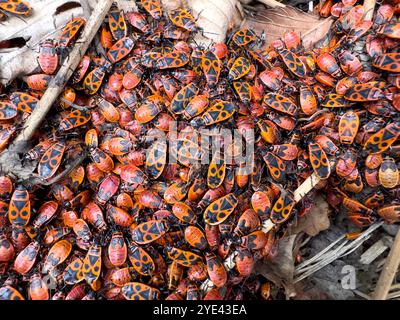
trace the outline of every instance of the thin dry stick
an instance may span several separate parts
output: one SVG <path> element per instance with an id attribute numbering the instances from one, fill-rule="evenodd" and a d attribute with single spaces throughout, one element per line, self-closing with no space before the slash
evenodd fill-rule
<path id="1" fill-rule="evenodd" d="M 360 297 L 364 298 L 366 300 L 371 300 L 371 297 L 369 295 L 362 292 L 356 289 L 352 290 L 354 294 L 359 296 Z"/>
<path id="2" fill-rule="evenodd" d="M 340 237 L 332 243 L 327 247 L 321 251 L 311 258 L 303 262 L 296 267 L 295 273 L 298 273 L 299 271 L 300 270 L 314 262 L 320 259 L 325 253 L 329 251 L 341 241 L 345 238 L 345 235 L 343 235 Z"/>
<path id="3" fill-rule="evenodd" d="M 373 299 L 378 300 L 384 300 L 386 299 L 398 269 L 400 262 L 400 228 L 396 236 L 389 254 L 385 262 L 385 264 L 379 278 L 375 291 L 373 295 Z"/>
<path id="4" fill-rule="evenodd" d="M 395 292 L 393 293 L 389 293 L 387 296 L 387 300 L 399 300 L 400 296 L 400 292 Z"/>
<path id="5" fill-rule="evenodd" d="M 400 284 L 395 284 L 391 286 L 388 294 L 386 298 L 386 300 L 396 299 L 400 298 Z"/>
<path id="6" fill-rule="evenodd" d="M 391 291 L 397 290 L 400 291 L 400 285 L 398 282 L 397 284 L 393 284 L 390 288 L 390 292 Z"/>
<path id="7" fill-rule="evenodd" d="M 296 283 L 311 275 L 325 266 L 338 259 L 344 256 L 348 255 L 359 247 L 364 242 L 370 237 L 373 232 L 383 224 L 382 220 L 381 222 L 376 223 L 363 232 L 359 237 L 354 240 L 348 240 L 342 235 L 338 240 L 334 242 L 336 244 L 342 240 L 344 240 L 340 245 L 332 250 L 323 249 L 324 254 L 318 253 L 318 260 L 313 257 L 309 260 L 313 262 L 313 264 L 309 265 L 308 260 L 295 268 L 295 274 L 299 276 L 293 282 Z M 328 247 L 332 248 L 332 244 Z"/>
<path id="8" fill-rule="evenodd" d="M 345 240 L 345 242 L 343 242 L 336 248 L 332 250 L 330 250 L 328 254 L 325 254 L 321 256 L 317 263 L 313 264 L 304 267 L 299 271 L 296 267 L 295 272 L 296 275 L 300 273 L 301 275 L 294 279 L 294 284 L 314 273 L 321 268 L 326 265 L 329 264 L 334 261 L 340 252 L 345 246 L 349 240 Z M 328 256 L 327 258 L 325 257 Z"/>
<path id="9" fill-rule="evenodd" d="M 84 29 L 82 35 L 73 48 L 68 58 L 64 62 L 57 74 L 51 82 L 48 88 L 32 113 L 25 123 L 25 128 L 17 137 L 10 146 L 9 150 L 18 150 L 18 144 L 27 141 L 29 141 L 51 108 L 53 104 L 63 89 L 65 84 L 69 79 L 78 65 L 83 55 L 94 37 L 113 2 L 112 0 L 106 0 L 102 1 L 99 1 Z"/>
<path id="10" fill-rule="evenodd" d="M 376 0 L 364 0 L 364 4 L 363 5 L 365 13 L 364 20 L 367 21 L 371 21 L 374 13 L 375 3 L 376 5 Z"/>

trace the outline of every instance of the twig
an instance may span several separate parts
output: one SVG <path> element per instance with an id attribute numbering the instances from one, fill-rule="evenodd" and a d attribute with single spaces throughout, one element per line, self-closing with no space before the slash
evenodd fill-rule
<path id="1" fill-rule="evenodd" d="M 320 182 L 320 180 L 315 174 L 311 174 L 294 192 L 294 199 L 297 203 L 298 202 L 308 193 Z"/>
<path id="2" fill-rule="evenodd" d="M 299 271 L 303 268 L 312 263 L 315 261 L 319 260 L 321 256 L 322 256 L 332 248 L 338 244 L 338 243 L 344 239 L 345 239 L 345 235 L 343 235 L 336 240 L 327 247 L 321 251 L 311 258 L 299 264 L 296 269 Z"/>
<path id="3" fill-rule="evenodd" d="M 364 0 L 364 4 L 363 5 L 365 14 L 364 19 L 364 21 L 371 21 L 374 13 L 375 3 L 376 5 L 376 0 Z"/>
<path id="4" fill-rule="evenodd" d="M 343 235 L 327 248 L 323 250 L 323 254 L 319 253 L 315 256 L 297 266 L 295 270 L 295 274 L 298 275 L 296 279 L 294 279 L 294 283 L 296 283 L 311 275 L 334 261 L 351 253 L 359 247 L 364 242 L 371 237 L 372 233 L 383 224 L 383 220 L 371 226 L 358 237 L 354 240 L 349 240 Z M 333 249 L 333 244 L 337 244 L 342 241 L 337 247 Z M 311 265 L 309 261 L 313 262 Z"/>
<path id="5" fill-rule="evenodd" d="M 104 1 L 99 1 L 87 23 L 80 38 L 76 43 L 69 56 L 64 62 L 57 74 L 52 81 L 34 110 L 25 123 L 25 127 L 9 147 L 10 150 L 17 151 L 23 142 L 29 141 L 39 126 L 46 116 L 51 107 L 63 89 L 65 84 L 69 79 L 80 62 L 81 58 L 88 48 L 90 43 L 97 32 L 113 1 L 111 0 L 102 0 Z"/>
<path id="6" fill-rule="evenodd" d="M 390 288 L 390 292 L 391 291 L 397 290 L 400 291 L 400 285 L 398 282 L 397 284 L 393 284 Z"/>
<path id="7" fill-rule="evenodd" d="M 396 300 L 400 300 L 397 298 L 400 298 L 400 291 L 396 291 L 398 292 L 389 293 L 387 296 L 387 300 L 391 300 L 395 299 Z"/>
<path id="8" fill-rule="evenodd" d="M 358 296 L 366 300 L 371 300 L 371 297 L 367 294 L 364 293 L 356 289 L 352 290 L 353 293 Z"/>
<path id="9" fill-rule="evenodd" d="M 371 264 L 374 261 L 388 249 L 390 248 L 393 242 L 391 238 L 385 236 L 376 242 L 367 250 L 362 254 L 359 260 L 360 263 L 367 265 Z"/>
<path id="10" fill-rule="evenodd" d="M 385 300 L 387 297 L 394 278 L 397 272 L 400 262 L 400 229 L 399 229 L 396 236 L 391 249 L 387 258 L 384 265 L 383 269 L 381 273 L 373 295 L 373 299 L 378 300 Z"/>
<path id="11" fill-rule="evenodd" d="M 395 284 L 391 286 L 388 294 L 386 298 L 386 300 L 388 300 L 400 298 L 400 284 Z"/>

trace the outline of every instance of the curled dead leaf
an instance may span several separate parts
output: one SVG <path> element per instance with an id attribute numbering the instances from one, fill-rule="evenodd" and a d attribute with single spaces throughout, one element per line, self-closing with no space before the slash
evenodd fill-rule
<path id="1" fill-rule="evenodd" d="M 299 218 L 297 225 L 290 230 L 290 234 L 297 234 L 301 232 L 305 232 L 308 236 L 316 236 L 320 232 L 326 230 L 330 227 L 330 223 L 329 216 L 330 210 L 329 205 L 326 201 L 321 195 L 317 195 L 315 199 L 314 204 L 309 213 L 303 217 Z"/>
<path id="2" fill-rule="evenodd" d="M 294 276 L 294 266 L 295 262 L 294 257 L 295 256 L 294 251 L 297 235 L 291 235 L 281 240 L 278 245 L 277 254 L 272 260 L 266 261 L 260 261 L 256 263 L 254 270 L 255 273 L 263 276 L 267 279 L 273 282 L 276 286 L 285 288 L 285 294 L 287 298 L 295 297 L 296 293 L 293 282 Z"/>
<path id="3" fill-rule="evenodd" d="M 202 31 L 197 34 L 194 38 L 194 42 L 199 45 L 207 46 L 214 42 L 221 42 L 225 41 L 228 30 L 239 26 L 244 18 L 243 10 L 239 1 L 237 0 L 192 0 L 188 1 L 182 0 L 163 0 L 162 3 L 165 10 L 169 11 L 181 8 L 186 8 L 190 10 L 195 18 L 198 26 Z"/>
<path id="4" fill-rule="evenodd" d="M 267 46 L 272 41 L 280 38 L 285 31 L 296 31 L 302 38 L 303 44 L 306 48 L 310 48 L 314 44 L 323 38 L 330 30 L 333 20 L 329 18 L 325 19 L 316 14 L 306 13 L 291 6 L 287 6 L 283 8 L 268 9 L 257 7 L 257 9 L 249 10 L 247 18 L 243 21 L 243 27 L 251 29 L 258 34 L 264 34 Z"/>

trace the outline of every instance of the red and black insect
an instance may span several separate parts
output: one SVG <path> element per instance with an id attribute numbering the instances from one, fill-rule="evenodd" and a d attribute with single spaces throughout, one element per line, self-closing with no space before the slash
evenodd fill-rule
<path id="1" fill-rule="evenodd" d="M 291 213 L 292 213 L 294 206 L 296 203 L 293 197 L 289 192 L 283 191 L 275 203 L 271 211 L 270 217 L 271 221 L 277 224 L 283 223 L 285 221 L 289 218 Z"/>
<path id="2" fill-rule="evenodd" d="M 16 117 L 18 113 L 18 109 L 17 108 L 13 103 L 5 101 L 0 101 L 0 120 L 7 120 L 12 119 Z"/>
<path id="3" fill-rule="evenodd" d="M 111 68 L 111 64 L 109 61 L 105 61 L 101 66 L 95 68 L 86 75 L 83 82 L 83 86 L 87 94 L 92 95 L 96 93 L 100 88 L 102 84 L 104 78 L 107 72 L 109 72 Z"/>
<path id="4" fill-rule="evenodd" d="M 17 109 L 23 112 L 30 113 L 34 110 L 38 102 L 38 99 L 26 93 L 22 92 L 15 92 L 10 95 L 10 99 L 15 106 L 17 107 Z"/>
<path id="5" fill-rule="evenodd" d="M 306 69 L 303 63 L 297 55 L 293 52 L 285 48 L 282 43 L 277 42 L 274 47 L 274 48 L 278 53 L 282 60 L 290 71 L 292 73 L 296 76 L 300 78 L 302 78 L 306 76 Z"/>
<path id="6" fill-rule="evenodd" d="M 153 18 L 157 20 L 161 18 L 162 16 L 162 8 L 160 0 L 140 0 L 140 2 L 142 6 Z"/>
<path id="7" fill-rule="evenodd" d="M 57 142 L 48 149 L 46 151 L 41 158 L 39 162 L 38 169 L 39 176 L 44 179 L 48 179 L 52 177 L 55 173 L 61 164 L 62 159 L 66 148 L 65 144 L 61 142 Z"/>
<path id="8" fill-rule="evenodd" d="M 58 56 L 56 50 L 56 45 L 53 39 L 48 39 L 41 43 L 40 46 L 38 61 L 40 66 L 43 72 L 47 74 L 54 74 L 57 68 L 58 64 Z"/>
<path id="9" fill-rule="evenodd" d="M 109 29 L 112 35 L 115 40 L 119 40 L 127 36 L 127 27 L 125 19 L 124 12 L 119 10 L 116 6 L 112 6 L 108 14 L 108 23 Z"/>
<path id="10" fill-rule="evenodd" d="M 29 193 L 22 185 L 16 187 L 11 197 L 8 210 L 8 216 L 11 224 L 17 227 L 24 227 L 29 223 L 31 215 L 31 205 Z"/>
<path id="11" fill-rule="evenodd" d="M 62 49 L 67 48 L 70 43 L 77 35 L 80 30 L 84 25 L 86 22 L 84 18 L 79 17 L 75 17 L 70 21 L 67 24 L 62 30 L 57 42 L 57 46 Z"/>
<path id="12" fill-rule="evenodd" d="M 188 10 L 184 9 L 178 9 L 176 10 L 170 11 L 168 14 L 170 21 L 175 25 L 189 31 L 196 31 L 197 29 L 196 23 L 194 18 L 190 12 Z"/>
<path id="13" fill-rule="evenodd" d="M 129 37 L 124 37 L 120 39 L 108 50 L 107 55 L 107 57 L 111 63 L 114 63 L 119 61 L 122 59 L 131 52 L 135 43 L 133 39 Z"/>
<path id="14" fill-rule="evenodd" d="M 325 152 L 318 143 L 311 142 L 310 144 L 309 142 L 309 153 L 310 161 L 314 171 L 318 178 L 322 179 L 326 179 L 330 176 L 331 172 L 329 160 Z"/>
<path id="15" fill-rule="evenodd" d="M 142 283 L 136 282 L 129 282 L 123 286 L 121 291 L 122 291 L 123 296 L 128 300 L 155 300 L 158 298 L 159 294 L 159 290 L 158 290 L 147 285 Z"/>
<path id="16" fill-rule="evenodd" d="M 151 256 L 141 247 L 132 242 L 128 246 L 129 249 L 128 254 L 129 259 L 134 269 L 140 274 L 146 276 L 151 275 L 155 269 L 155 265 L 153 260 Z"/>
<path id="17" fill-rule="evenodd" d="M 205 76 L 207 82 L 210 87 L 214 87 L 218 82 L 221 71 L 222 64 L 220 60 L 215 54 L 215 53 L 210 50 L 207 50 L 202 57 L 201 62 L 201 66 Z"/>

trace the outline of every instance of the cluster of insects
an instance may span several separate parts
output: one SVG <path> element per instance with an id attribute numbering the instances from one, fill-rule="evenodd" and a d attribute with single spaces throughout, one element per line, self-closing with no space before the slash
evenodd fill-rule
<path id="1" fill-rule="evenodd" d="M 137 12 L 123 12 L 113 6 L 101 27 L 94 45 L 89 48 L 35 139 L 34 145 L 24 156 L 25 164 L 35 165 L 34 183 L 0 175 L 0 299 L 126 299 L 130 300 L 153 299 L 183 300 L 216 299 L 270 299 L 270 283 L 252 272 L 256 261 L 274 259 L 280 241 L 287 233 L 288 228 L 310 212 L 316 191 L 323 190 L 329 203 L 335 210 L 344 209 L 350 223 L 361 230 L 381 218 L 391 224 L 400 221 L 400 195 L 398 160 L 400 156 L 400 69 L 398 4 L 387 2 L 379 6 L 372 21 L 365 21 L 362 6 L 342 1 L 331 32 L 312 49 L 305 49 L 298 34 L 289 31 L 268 46 L 250 29 L 233 30 L 226 42 L 204 47 L 193 42 L 193 37 L 199 30 L 194 16 L 186 9 L 164 12 L 159 0 L 140 0 Z M 59 65 L 59 56 L 66 55 L 85 23 L 82 18 L 74 18 L 66 25 L 58 39 L 42 42 L 38 60 L 41 71 L 4 90 L 5 99 L 0 102 L 0 151 L 6 147 L 24 119 L 32 112 Z M 218 139 L 221 129 L 238 130 L 246 144 L 254 146 L 251 170 L 246 171 L 243 156 L 227 162 L 222 149 L 210 155 L 200 148 L 195 151 L 189 134 L 205 128 Z M 312 174 L 319 183 L 298 202 L 293 193 Z M 220 146 L 234 155 L 242 152 L 235 143 L 225 145 Z M 175 137 L 170 129 L 175 122 L 179 132 Z M 163 132 L 168 139 L 154 139 Z M 210 160 L 206 163 L 199 161 L 206 155 Z M 176 155 L 176 161 L 169 161 L 171 153 Z M 211 284 L 203 291 L 204 280 Z"/>

